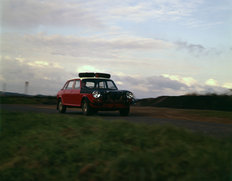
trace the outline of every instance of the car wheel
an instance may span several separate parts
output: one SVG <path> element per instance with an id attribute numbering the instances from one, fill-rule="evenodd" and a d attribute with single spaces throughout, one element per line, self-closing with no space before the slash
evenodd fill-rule
<path id="1" fill-rule="evenodd" d="M 89 104 L 87 100 L 84 100 L 82 103 L 82 111 L 84 115 L 91 115 L 93 113 L 91 107 L 90 108 Z"/>
<path id="2" fill-rule="evenodd" d="M 58 105 L 58 111 L 61 113 L 65 113 L 66 111 L 66 106 L 62 104 L 62 102 L 63 101 L 59 100 Z"/>
<path id="3" fill-rule="evenodd" d="M 128 116 L 130 111 L 130 109 L 128 108 L 124 108 L 126 109 L 122 109 L 119 111 L 121 116 Z"/>

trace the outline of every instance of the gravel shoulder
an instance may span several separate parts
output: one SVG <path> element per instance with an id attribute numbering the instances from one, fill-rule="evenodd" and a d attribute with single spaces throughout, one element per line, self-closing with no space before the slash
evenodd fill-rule
<path id="1" fill-rule="evenodd" d="M 203 111 L 204 114 L 199 114 L 199 109 L 198 111 L 194 110 L 184 110 L 165 108 L 143 107 L 136 107 L 132 106 L 131 109 L 131 114 L 127 117 L 123 117 L 119 116 L 118 112 L 100 112 L 96 115 L 93 116 L 108 120 L 126 120 L 131 122 L 151 124 L 172 125 L 179 127 L 186 128 L 192 131 L 197 132 L 204 133 L 208 135 L 212 135 L 222 137 L 232 136 L 232 119 L 225 117 L 221 117 L 207 116 L 206 112 Z M 0 104 L 0 110 L 13 111 L 28 112 L 47 113 L 54 114 L 58 114 L 55 105 L 34 105 L 12 104 Z M 72 108 L 68 108 L 67 113 L 68 116 L 82 115 L 81 109 Z"/>

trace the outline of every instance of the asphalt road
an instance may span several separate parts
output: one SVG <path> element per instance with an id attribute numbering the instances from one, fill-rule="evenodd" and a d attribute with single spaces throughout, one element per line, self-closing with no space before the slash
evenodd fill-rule
<path id="1" fill-rule="evenodd" d="M 94 116 L 107 120 L 126 120 L 131 122 L 142 123 L 151 124 L 172 125 L 179 127 L 186 128 L 192 131 L 220 137 L 228 136 L 232 136 L 232 124 L 215 123 L 209 122 L 205 122 L 194 120 L 195 121 L 185 120 L 169 119 L 150 117 L 146 115 L 142 115 L 136 112 L 131 112 L 131 113 L 128 117 L 124 117 L 120 116 L 118 112 L 114 111 L 115 112 L 100 112 L 96 115 L 94 115 Z M 53 106 L 49 105 L 48 106 L 44 105 L 24 105 L 16 104 L 18 105 L 8 104 L 0 104 L 0 109 L 3 110 L 10 111 L 29 112 L 46 113 L 55 114 L 59 114 L 56 109 L 56 106 L 52 105 Z M 68 108 L 66 114 L 75 116 L 78 115 L 82 115 L 81 109 L 72 109 Z"/>

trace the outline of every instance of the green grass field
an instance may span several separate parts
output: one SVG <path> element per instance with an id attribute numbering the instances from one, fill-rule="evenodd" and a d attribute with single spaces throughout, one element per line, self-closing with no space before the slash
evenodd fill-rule
<path id="1" fill-rule="evenodd" d="M 49 114 L 25 113 L 1 112 L 0 155 L 0 177 L 1 181 L 34 180 L 69 180 L 79 180 L 134 181 L 139 180 L 143 181 L 156 180 L 191 180 L 195 181 L 200 180 L 213 180 L 228 181 L 232 180 L 232 138 L 225 138 L 221 139 L 193 133 L 186 130 L 170 126 L 147 125 L 131 123 L 123 121 L 106 121 L 91 117 Z"/>

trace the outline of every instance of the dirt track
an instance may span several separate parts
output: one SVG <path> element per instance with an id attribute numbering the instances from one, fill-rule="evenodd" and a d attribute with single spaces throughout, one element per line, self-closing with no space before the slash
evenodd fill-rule
<path id="1" fill-rule="evenodd" d="M 227 124 L 232 122 L 229 120 L 218 120 L 218 118 L 210 118 L 198 116 L 193 114 L 193 113 L 189 115 L 185 114 L 185 110 L 179 110 L 162 108 L 144 107 L 132 107 L 130 116 L 126 117 L 121 117 L 118 112 L 100 112 L 95 116 L 103 119 L 110 120 L 126 120 L 132 122 L 144 123 L 151 124 L 169 124 L 174 125 L 180 127 L 186 128 L 193 131 L 204 133 L 211 135 L 220 136 L 232 136 L 232 124 Z M 57 114 L 56 106 L 52 105 L 22 105 L 16 104 L 18 105 L 8 104 L 0 104 L 0 109 L 10 111 L 32 112 L 45 113 Z M 75 116 L 78 115 L 82 115 L 81 109 L 68 109 L 66 114 Z M 220 121 L 222 123 L 217 123 Z"/>

